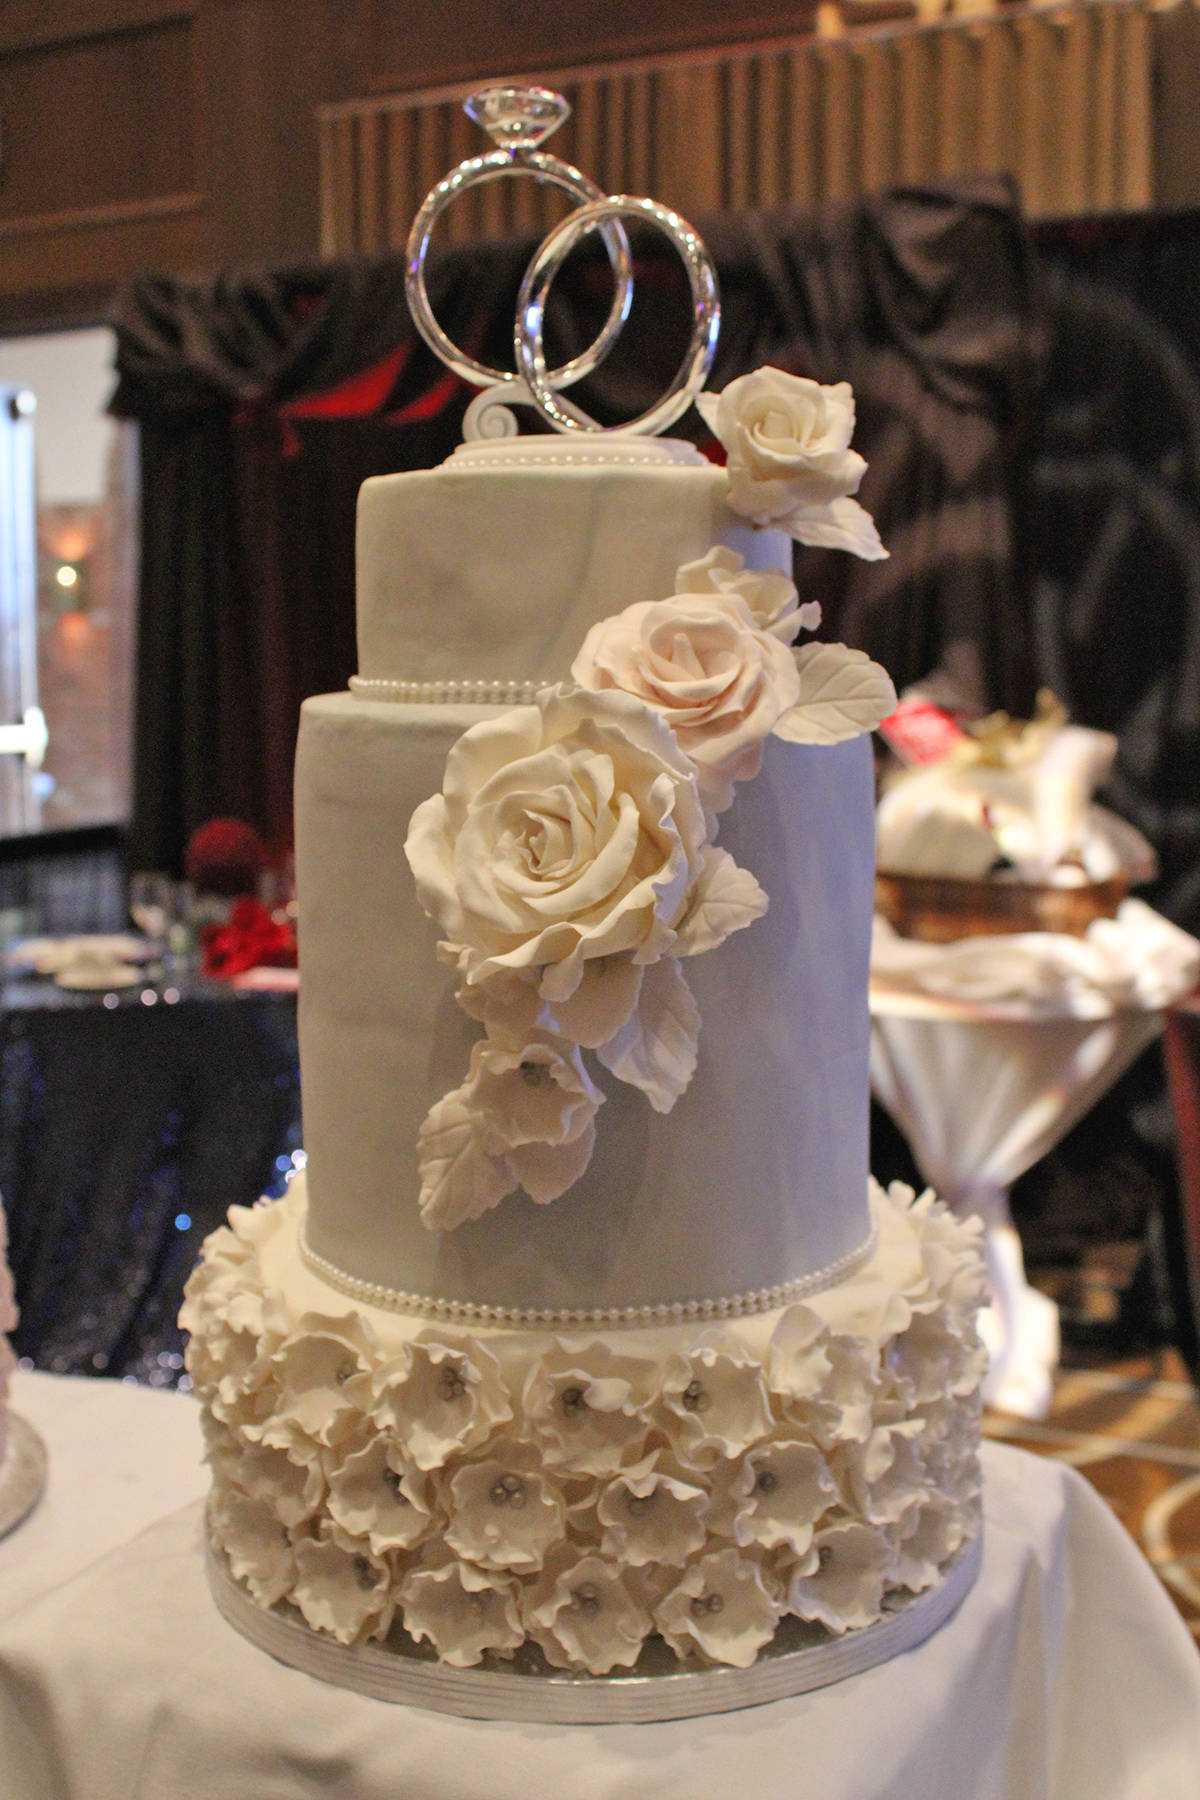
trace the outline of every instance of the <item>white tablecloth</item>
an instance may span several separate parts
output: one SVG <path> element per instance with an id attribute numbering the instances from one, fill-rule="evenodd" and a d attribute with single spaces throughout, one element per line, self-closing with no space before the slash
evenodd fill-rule
<path id="1" fill-rule="evenodd" d="M 1056 1144 L 1162 1031 L 1161 1014 L 1128 1009 L 1100 1018 L 1055 1017 L 1034 1008 L 1023 1018 L 1014 1002 L 1002 1009 L 892 990 L 880 982 L 872 985 L 871 1081 L 874 1092 L 906 1136 L 923 1177 L 962 1215 L 982 1217 L 994 1305 L 980 1323 L 993 1360 L 984 1392 L 990 1405 L 1025 1416 L 1042 1417 L 1047 1409 L 1059 1349 L 1057 1309 L 1026 1282 L 1021 1246 L 1009 1212 L 1008 1187 Z"/>
<path id="2" fill-rule="evenodd" d="M 482 1724 L 374 1702 L 277 1665 L 235 1634 L 215 1612 L 202 1573 L 200 1502 L 179 1505 L 202 1488 L 195 1409 L 187 1399 L 28 1375 L 17 1382 L 17 1404 L 49 1441 L 53 1473 L 42 1511 L 0 1545 L 0 1788 L 5 1800 L 493 1800 L 710 1800 L 753 1792 L 757 1800 L 1192 1800 L 1200 1787 L 1200 1658 L 1152 1573 L 1104 1506 L 1073 1471 L 1001 1446 L 986 1446 L 986 1524 L 984 1571 L 957 1615 L 919 1650 L 816 1694 L 698 1721 L 610 1728 Z"/>

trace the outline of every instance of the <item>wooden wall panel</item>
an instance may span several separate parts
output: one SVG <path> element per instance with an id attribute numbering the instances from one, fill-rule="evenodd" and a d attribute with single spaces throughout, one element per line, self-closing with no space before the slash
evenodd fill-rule
<path id="1" fill-rule="evenodd" d="M 736 8 L 727 0 L 639 0 L 637 5 L 618 5 L 609 0 L 457 0 L 452 10 L 411 0 L 361 0 L 367 92 L 400 91 L 547 68 L 609 61 L 617 57 L 719 44 L 811 30 L 816 14 L 816 0 L 743 0 Z"/>
<path id="2" fill-rule="evenodd" d="M 1152 207 L 1160 177 L 1155 163 L 1163 70 L 1155 49 L 1165 21 L 1198 16 L 1199 0 L 1180 0 L 1176 14 L 1161 11 L 1161 0 L 1086 0 L 1086 4 L 1014 7 L 926 24 L 905 22 L 835 35 L 726 47 L 717 50 L 533 74 L 565 94 L 575 111 L 553 141 L 554 152 L 581 167 L 607 192 L 647 192 L 688 216 L 782 205 L 809 206 L 838 202 L 894 184 L 936 182 L 979 174 L 1010 173 L 1017 179 L 1030 217 Z M 425 124 L 452 115 L 461 90 L 439 89 L 323 110 L 323 129 L 340 134 L 348 117 L 363 122 L 355 204 L 373 190 L 371 118 L 379 111 Z M 390 222 L 360 231 L 352 208 L 322 241 L 325 254 L 344 254 L 387 242 L 398 248 L 423 194 L 458 157 L 432 158 L 423 135 L 405 210 L 392 192 Z M 533 230 L 549 222 L 544 199 L 517 183 L 498 204 L 489 194 L 479 202 L 483 230 Z M 1193 70 L 1190 90 L 1173 67 L 1177 137 L 1189 92 L 1200 113 L 1200 71 Z M 463 207 L 445 227 L 449 240 L 462 241 L 481 227 Z M 477 152 L 487 146 L 481 133 L 467 140 Z"/>
<path id="3" fill-rule="evenodd" d="M 201 184 L 196 152 L 193 20 L 177 18 L 142 27 L 0 54 L 0 118 L 3 124 L 3 179 L 0 183 L 0 222 L 12 229 L 46 225 L 137 208 L 142 203 L 195 194 Z"/>

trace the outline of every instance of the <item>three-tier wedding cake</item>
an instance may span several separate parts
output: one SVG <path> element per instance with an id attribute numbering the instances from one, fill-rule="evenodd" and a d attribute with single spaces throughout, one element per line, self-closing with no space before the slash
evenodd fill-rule
<path id="1" fill-rule="evenodd" d="M 224 1590 L 323 1641 L 480 1673 L 508 1666 L 613 1678 L 656 1658 L 679 1670 L 756 1665 L 800 1621 L 807 1644 L 868 1631 L 963 1564 L 978 1531 L 979 1268 L 975 1236 L 932 1198 L 868 1183 L 868 968 L 875 869 L 871 729 L 895 704 L 888 678 L 862 654 L 815 638 L 820 608 L 799 605 L 790 574 L 792 539 L 884 555 L 858 490 L 851 391 L 764 369 L 697 401 L 727 457 L 722 468 L 681 442 L 613 432 L 469 442 L 437 470 L 369 480 L 358 512 L 359 677 L 303 707 L 295 775 L 305 1167 L 282 1200 L 242 1210 L 209 1239 L 183 1309 L 214 1479 L 208 1525 Z"/>

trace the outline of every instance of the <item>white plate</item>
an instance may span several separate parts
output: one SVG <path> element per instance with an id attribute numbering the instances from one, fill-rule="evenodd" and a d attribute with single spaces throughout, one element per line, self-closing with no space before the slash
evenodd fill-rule
<path id="1" fill-rule="evenodd" d="M 144 937 L 132 934 L 79 934 L 70 936 L 30 938 L 10 946 L 3 957 L 6 965 L 15 969 L 24 969 L 47 975 L 54 975 L 81 958 L 108 963 L 143 963 L 159 954 L 159 947 Z"/>
<path id="2" fill-rule="evenodd" d="M 66 990 L 99 991 L 131 987 L 145 982 L 145 972 L 140 968 L 117 962 L 100 965 L 88 962 L 66 967 L 54 976 L 55 985 Z"/>

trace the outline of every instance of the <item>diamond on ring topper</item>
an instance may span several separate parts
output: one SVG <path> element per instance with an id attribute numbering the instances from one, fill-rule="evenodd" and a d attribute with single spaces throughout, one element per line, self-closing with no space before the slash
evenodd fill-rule
<path id="1" fill-rule="evenodd" d="M 511 405 L 535 406 L 556 432 L 606 431 L 580 408 L 562 398 L 562 392 L 592 372 L 612 348 L 627 317 L 632 297 L 632 263 L 623 218 L 635 218 L 655 225 L 672 240 L 683 261 L 691 293 L 693 325 L 688 350 L 668 392 L 639 418 L 613 429 L 643 435 L 660 432 L 683 414 L 705 382 L 715 351 L 721 313 L 714 268 L 698 233 L 676 213 L 647 198 L 608 196 L 577 169 L 537 148 L 570 116 L 566 98 L 542 88 L 494 83 L 468 96 L 463 110 L 488 133 L 498 148 L 460 164 L 433 188 L 414 219 L 407 246 L 406 291 L 413 320 L 426 342 L 451 370 L 482 390 L 468 408 L 463 427 L 466 439 L 514 436 L 518 429 Z M 530 262 L 518 301 L 514 331 L 515 373 L 481 363 L 453 343 L 434 318 L 426 290 L 425 261 L 433 228 L 442 211 L 460 194 L 482 183 L 523 173 L 568 192 L 580 204 L 546 235 Z M 590 347 L 556 370 L 547 370 L 543 339 L 544 308 L 550 285 L 572 247 L 592 232 L 599 232 L 613 270 L 615 291 L 604 326 Z"/>

